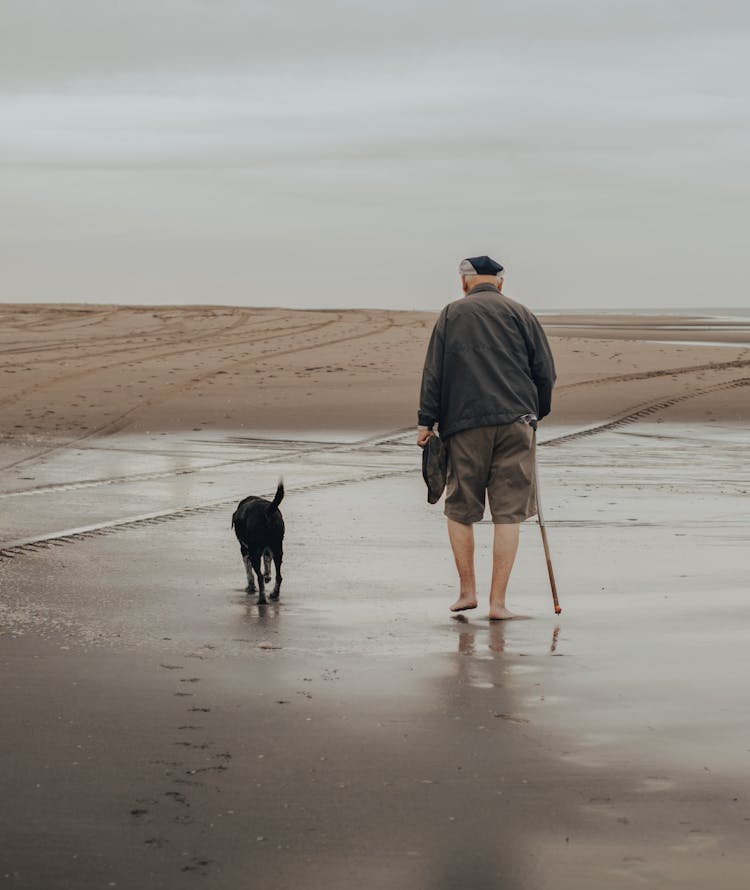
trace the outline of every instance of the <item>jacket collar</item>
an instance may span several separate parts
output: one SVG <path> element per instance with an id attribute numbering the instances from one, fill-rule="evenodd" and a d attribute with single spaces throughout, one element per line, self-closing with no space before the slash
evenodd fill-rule
<path id="1" fill-rule="evenodd" d="M 471 289 L 465 296 L 470 297 L 477 293 L 486 292 L 493 292 L 499 295 L 503 295 L 497 286 L 490 283 L 480 283 Z"/>

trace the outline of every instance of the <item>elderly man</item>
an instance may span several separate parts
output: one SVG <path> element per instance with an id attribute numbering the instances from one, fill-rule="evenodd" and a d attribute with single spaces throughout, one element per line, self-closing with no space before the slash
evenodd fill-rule
<path id="1" fill-rule="evenodd" d="M 548 341 L 538 320 L 528 309 L 503 295 L 504 267 L 486 255 L 463 260 L 459 267 L 464 297 L 444 307 L 435 325 L 427 351 L 421 387 L 417 444 L 424 449 L 436 424 L 449 452 L 445 506 L 449 536 L 460 581 L 459 597 L 450 607 L 452 613 L 477 608 L 473 524 L 483 519 L 487 495 L 494 525 L 493 568 L 489 601 L 491 621 L 516 617 L 506 607 L 506 590 L 518 547 L 520 523 L 536 513 L 534 460 L 536 420 L 549 415 L 555 368 Z"/>

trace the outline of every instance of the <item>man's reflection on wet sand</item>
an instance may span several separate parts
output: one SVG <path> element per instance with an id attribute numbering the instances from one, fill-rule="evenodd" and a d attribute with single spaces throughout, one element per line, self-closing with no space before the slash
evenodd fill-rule
<path id="1" fill-rule="evenodd" d="M 458 653 L 461 655 L 474 655 L 476 650 L 475 630 L 464 630 L 459 633 L 458 638 Z"/>
<path id="2" fill-rule="evenodd" d="M 458 645 L 457 654 L 464 656 L 477 656 L 477 631 L 483 632 L 485 628 L 471 625 L 465 615 L 454 619 L 457 625 Z M 508 646 L 506 635 L 511 622 L 491 622 L 487 630 L 488 634 L 487 649 L 498 655 L 505 653 Z M 560 625 L 554 625 L 549 650 L 550 655 L 557 652 L 558 640 L 561 629 Z"/>
<path id="3" fill-rule="evenodd" d="M 560 631 L 560 626 L 556 625 L 553 631 L 552 641 L 550 647 L 550 653 L 555 653 L 557 649 L 557 644 L 558 638 Z"/>

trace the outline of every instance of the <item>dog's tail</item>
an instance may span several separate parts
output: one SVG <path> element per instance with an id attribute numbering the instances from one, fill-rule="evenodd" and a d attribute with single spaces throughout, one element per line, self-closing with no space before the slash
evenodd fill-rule
<path id="1" fill-rule="evenodd" d="M 285 491 L 284 488 L 283 479 L 280 479 L 278 485 L 275 495 L 271 503 L 266 510 L 267 515 L 270 516 L 276 510 L 283 499 Z"/>

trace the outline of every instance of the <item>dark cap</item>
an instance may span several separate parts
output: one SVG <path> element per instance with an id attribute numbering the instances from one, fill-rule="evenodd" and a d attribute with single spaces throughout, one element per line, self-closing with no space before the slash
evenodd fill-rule
<path id="1" fill-rule="evenodd" d="M 428 489 L 428 502 L 435 505 L 442 495 L 446 485 L 448 456 L 446 447 L 438 435 L 433 435 L 428 440 L 422 452 L 422 469 L 423 477 Z"/>
<path id="2" fill-rule="evenodd" d="M 461 261 L 459 268 L 460 275 L 493 275 L 499 277 L 503 277 L 505 273 L 505 268 L 488 256 L 479 256 L 465 259 Z"/>

